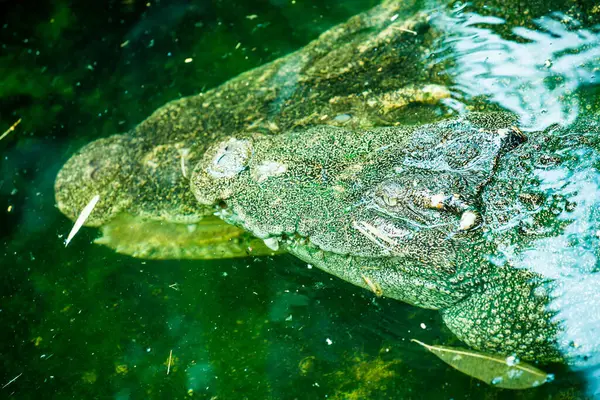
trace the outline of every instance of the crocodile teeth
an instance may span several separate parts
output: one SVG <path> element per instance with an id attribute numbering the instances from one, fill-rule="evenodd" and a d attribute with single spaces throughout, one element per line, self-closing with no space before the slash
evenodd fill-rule
<path id="1" fill-rule="evenodd" d="M 468 230 L 474 227 L 476 223 L 478 220 L 479 216 L 475 211 L 471 210 L 468 210 L 462 213 L 459 225 L 459 230 L 464 231 Z"/>
<path id="2" fill-rule="evenodd" d="M 439 209 L 443 209 L 445 206 L 444 202 L 446 198 L 447 197 L 442 194 L 438 194 L 430 197 L 430 207 L 432 208 Z"/>
<path id="3" fill-rule="evenodd" d="M 273 237 L 271 238 L 264 239 L 264 244 L 269 248 L 274 251 L 278 251 L 279 247 L 279 243 L 277 239 Z"/>

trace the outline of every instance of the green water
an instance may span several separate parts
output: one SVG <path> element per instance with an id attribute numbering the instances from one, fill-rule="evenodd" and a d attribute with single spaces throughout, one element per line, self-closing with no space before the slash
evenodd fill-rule
<path id="1" fill-rule="evenodd" d="M 359 289 L 288 256 L 211 261 L 146 261 L 119 255 L 106 248 L 90 244 L 99 232 L 84 227 L 66 249 L 63 242 L 72 225 L 54 206 L 53 180 L 61 166 L 78 148 L 91 140 L 131 129 L 165 102 L 213 87 L 238 74 L 300 48 L 328 28 L 378 3 L 374 1 L 203 1 L 141 2 L 126 0 L 113 2 L 0 2 L 0 133 L 21 118 L 21 123 L 0 142 L 0 234 L 2 239 L 0 309 L 1 398 L 230 399 L 410 399 L 583 398 L 586 384 L 581 373 L 570 372 L 560 365 L 547 366 L 557 380 L 536 389 L 516 393 L 494 388 L 459 373 L 409 341 L 414 337 L 429 343 L 458 344 L 436 312 L 418 309 Z M 590 2 L 507 2 L 484 2 L 446 7 L 423 1 L 417 6 L 438 12 L 437 23 L 452 32 L 434 53 L 431 60 L 452 58 L 452 67 L 445 72 L 454 83 L 453 108 L 501 107 L 517 113 L 551 116 L 530 119 L 531 126 L 548 125 L 583 116 L 597 116 L 598 32 L 599 8 Z M 559 65 L 563 70 L 527 81 L 517 79 L 528 69 L 512 64 L 527 41 L 510 29 L 519 26 L 561 36 L 550 28 L 531 21 L 559 10 L 577 22 L 588 38 L 571 39 L 575 50 L 566 46 L 561 53 L 589 55 Z M 474 51 L 449 45 L 473 36 L 476 28 L 478 37 L 509 48 L 512 59 L 491 59 L 487 65 L 503 66 L 500 85 L 490 67 L 489 82 L 477 67 L 483 64 Z M 478 23 L 462 28 L 469 12 L 506 19 L 506 23 Z M 585 214 L 587 230 L 596 229 L 599 216 Z M 512 101 L 518 93 L 530 93 L 531 97 Z M 544 56 L 526 48 L 525 53 L 537 58 Z M 556 97 L 557 103 L 532 101 Z M 598 207 L 593 196 L 585 206 Z M 588 167 L 597 172 L 597 161 Z"/>

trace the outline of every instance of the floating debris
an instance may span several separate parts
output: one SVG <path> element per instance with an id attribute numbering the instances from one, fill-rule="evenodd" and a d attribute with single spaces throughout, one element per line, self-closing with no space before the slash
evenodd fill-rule
<path id="1" fill-rule="evenodd" d="M 383 295 L 383 291 L 379 284 L 378 285 L 375 281 L 374 283 L 370 278 L 363 274 L 360 275 L 370 289 L 377 297 L 381 297 Z"/>
<path id="2" fill-rule="evenodd" d="M 95 207 L 100 198 L 100 195 L 95 195 L 90 201 L 84 208 L 81 212 L 76 221 L 67 238 L 65 242 L 65 247 L 67 247 L 70 242 L 85 222 Z"/>
<path id="3" fill-rule="evenodd" d="M 417 34 L 418 33 L 414 31 L 406 28 L 398 27 L 394 27 L 392 28 L 403 32 L 404 32 L 412 34 L 416 36 Z"/>
<path id="4" fill-rule="evenodd" d="M 172 350 L 170 350 L 170 352 L 168 362 L 167 370 L 166 374 L 168 375 L 170 373 L 170 369 L 172 361 Z"/>
<path id="5" fill-rule="evenodd" d="M 300 361 L 298 365 L 301 375 L 305 376 L 314 369 L 314 366 L 316 358 L 315 356 L 307 356 Z"/>
<path id="6" fill-rule="evenodd" d="M 536 387 L 553 380 L 554 376 L 543 371 L 526 363 L 521 362 L 517 362 L 515 357 L 505 357 L 482 353 L 467 349 L 428 345 L 415 339 L 410 340 L 419 344 L 437 356 L 442 360 L 454 368 L 472 377 L 480 380 L 490 385 L 507 389 L 524 389 Z"/>
<path id="7" fill-rule="evenodd" d="M 2 387 L 3 390 L 5 388 L 14 382 L 21 376 L 22 376 L 23 373 L 21 373 L 15 377 L 8 382 L 3 386 Z"/>
<path id="8" fill-rule="evenodd" d="M 128 372 L 128 366 L 125 364 L 117 364 L 119 365 L 115 365 L 115 370 L 116 374 L 121 375 L 126 375 Z"/>
<path id="9" fill-rule="evenodd" d="M 182 149 L 180 153 L 181 154 L 180 161 L 181 165 L 181 169 L 183 177 L 187 179 L 187 172 L 185 163 L 185 159 L 189 154 L 189 149 L 185 148 L 187 149 Z"/>
<path id="10" fill-rule="evenodd" d="M 0 137 L 0 141 L 5 138 L 8 134 L 14 131 L 17 125 L 19 125 L 22 119 L 20 117 L 16 122 L 7 129 Z"/>

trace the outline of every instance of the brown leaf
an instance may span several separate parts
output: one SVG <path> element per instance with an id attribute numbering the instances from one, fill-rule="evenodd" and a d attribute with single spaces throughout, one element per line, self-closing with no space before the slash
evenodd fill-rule
<path id="1" fill-rule="evenodd" d="M 545 372 L 524 362 L 520 362 L 513 357 L 504 357 L 496 355 L 487 354 L 467 349 L 428 345 L 415 339 L 410 339 L 424 347 L 445 362 L 454 368 L 474 378 L 478 379 L 496 387 L 508 389 L 524 389 L 536 387 L 553 380 L 553 375 Z"/>

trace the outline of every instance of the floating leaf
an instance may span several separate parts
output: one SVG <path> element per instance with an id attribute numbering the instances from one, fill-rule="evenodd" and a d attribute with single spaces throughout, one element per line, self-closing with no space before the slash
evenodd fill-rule
<path id="1" fill-rule="evenodd" d="M 552 381 L 554 375 L 545 373 L 545 372 L 526 363 L 520 362 L 514 357 L 505 357 L 477 352 L 467 349 L 428 345 L 415 339 L 411 340 L 421 345 L 445 362 L 454 368 L 470 376 L 483 381 L 493 386 L 508 389 L 525 389 L 539 386 L 546 382 Z"/>

